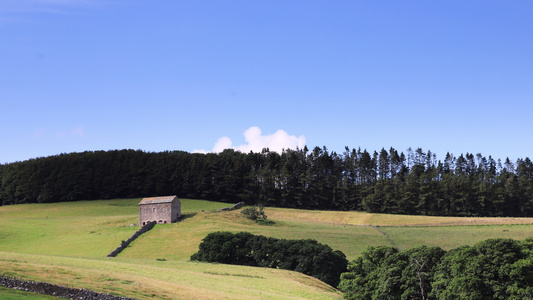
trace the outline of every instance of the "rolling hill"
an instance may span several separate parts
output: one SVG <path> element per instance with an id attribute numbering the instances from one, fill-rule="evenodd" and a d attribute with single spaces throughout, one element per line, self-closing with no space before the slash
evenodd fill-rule
<path id="1" fill-rule="evenodd" d="M 227 207 L 227 203 L 182 199 L 183 218 L 178 223 L 159 225 L 136 240 L 116 258 L 106 258 L 108 253 L 139 229 L 136 225 L 139 199 L 119 199 L 113 200 L 68 202 L 47 204 L 27 204 L 0 207 L 0 275 L 46 282 L 142 299 L 167 299 L 184 298 L 207 299 L 341 299 L 343 294 L 317 279 L 299 273 L 282 270 L 192 262 L 189 257 L 198 250 L 198 245 L 207 234 L 214 231 L 248 232 L 272 237 L 290 239 L 315 239 L 345 253 L 349 260 L 356 258 L 367 246 L 390 245 L 392 241 L 402 249 L 424 244 L 435 245 L 447 249 L 467 244 L 473 244 L 489 237 L 504 237 L 523 239 L 531 235 L 533 218 L 458 218 L 390 215 L 355 212 L 320 211 L 274 208 L 265 208 L 266 215 L 275 223 L 270 226 L 261 225 L 244 218 L 239 211 L 219 212 L 218 208 Z"/>

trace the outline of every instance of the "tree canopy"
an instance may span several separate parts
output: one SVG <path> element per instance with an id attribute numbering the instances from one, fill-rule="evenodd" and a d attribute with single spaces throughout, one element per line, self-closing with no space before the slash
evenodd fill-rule
<path id="1" fill-rule="evenodd" d="M 360 257 L 349 263 L 348 272 L 342 274 L 339 287 L 345 294 L 346 299 L 368 300 L 379 299 L 438 299 L 442 300 L 463 299 L 479 300 L 486 299 L 533 299 L 533 238 L 522 241 L 518 241 L 510 239 L 491 239 L 483 241 L 472 246 L 464 246 L 453 249 L 447 252 L 438 247 L 422 246 L 399 252 L 396 248 L 388 247 L 370 247 L 365 250 Z"/>
<path id="2" fill-rule="evenodd" d="M 242 232 L 234 234 L 229 232 L 215 232 L 207 235 L 199 246 L 199 251 L 191 256 L 191 260 L 253 266 L 285 269 L 295 271 L 312 276 L 335 287 L 339 282 L 340 274 L 346 271 L 347 261 L 345 255 L 339 250 L 332 250 L 329 246 L 319 243 L 315 240 L 291 240 L 271 238 L 246 232 Z"/>

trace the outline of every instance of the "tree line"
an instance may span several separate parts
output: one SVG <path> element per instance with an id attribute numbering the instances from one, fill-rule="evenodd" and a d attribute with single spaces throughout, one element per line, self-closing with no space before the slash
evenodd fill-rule
<path id="1" fill-rule="evenodd" d="M 66 201 L 139 197 L 176 194 L 181 197 L 233 202 L 244 201 L 248 204 L 294 208 L 336 210 L 356 210 L 381 213 L 389 213 L 458 216 L 533 216 L 533 164 L 529 158 L 502 161 L 476 154 L 455 155 L 447 153 L 444 160 L 438 160 L 434 153 L 420 149 L 399 152 L 393 148 L 370 152 L 366 150 L 346 148 L 343 153 L 329 152 L 326 147 L 305 148 L 296 150 L 288 149 L 280 153 L 265 149 L 259 153 L 243 153 L 229 149 L 219 153 L 198 154 L 180 151 L 148 152 L 137 150 L 92 151 L 59 155 L 0 165 L 0 203 L 4 205 L 23 203 L 40 203 Z"/>
<path id="2" fill-rule="evenodd" d="M 344 298 L 356 300 L 391 299 L 422 299 L 426 300 L 439 299 L 443 300 L 466 299 L 476 300 L 489 299 L 533 299 L 533 238 L 522 241 L 518 241 L 510 239 L 491 239 L 480 242 L 472 246 L 462 246 L 446 252 L 439 247 L 432 247 L 422 246 L 399 252 L 396 248 L 386 246 L 374 247 L 369 247 L 355 260 L 348 264 L 348 272 L 341 274 L 339 289 L 345 292 Z"/>

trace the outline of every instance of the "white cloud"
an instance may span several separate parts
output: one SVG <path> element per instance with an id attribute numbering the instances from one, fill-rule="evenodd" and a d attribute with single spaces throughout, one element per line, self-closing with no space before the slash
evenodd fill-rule
<path id="1" fill-rule="evenodd" d="M 217 153 L 221 152 L 225 149 L 233 149 L 245 153 L 252 151 L 255 152 L 260 152 L 265 148 L 269 148 L 270 151 L 274 151 L 281 153 L 283 149 L 294 149 L 298 148 L 302 149 L 305 145 L 306 141 L 303 135 L 299 136 L 291 135 L 281 129 L 272 134 L 263 135 L 259 127 L 254 126 L 249 128 L 244 132 L 244 136 L 247 143 L 242 145 L 233 146 L 230 137 L 222 137 L 217 140 L 211 152 Z M 205 153 L 208 151 L 202 150 L 195 150 L 194 153 Z"/>
<path id="2" fill-rule="evenodd" d="M 226 137 L 222 137 L 218 139 L 212 151 L 216 153 L 221 152 L 225 149 L 232 148 L 232 142 L 230 138 Z"/>

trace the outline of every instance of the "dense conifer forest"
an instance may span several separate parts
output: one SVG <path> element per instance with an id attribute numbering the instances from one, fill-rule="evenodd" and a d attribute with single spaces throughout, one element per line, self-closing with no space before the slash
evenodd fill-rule
<path id="1" fill-rule="evenodd" d="M 318 147 L 310 150 L 305 149 L 285 150 L 281 154 L 266 149 L 259 153 L 243 153 L 232 150 L 205 154 L 171 151 L 154 153 L 137 150 L 92 151 L 59 155 L 0 165 L 0 204 L 39 203 L 82 200 L 139 197 L 176 194 L 181 197 L 233 202 L 244 201 L 248 204 L 294 208 L 334 210 L 358 210 L 371 212 L 455 216 L 533 216 L 533 164 L 529 158 L 501 162 L 478 154 L 462 154 L 458 156 L 448 153 L 443 160 L 438 160 L 435 154 L 430 151 L 408 149 L 405 153 L 393 149 L 370 152 L 365 150 L 348 148 L 341 154 Z"/>

